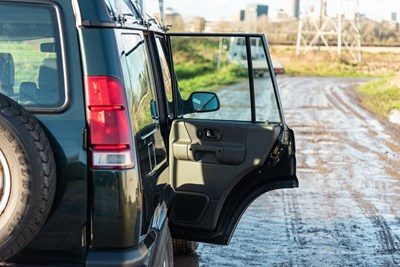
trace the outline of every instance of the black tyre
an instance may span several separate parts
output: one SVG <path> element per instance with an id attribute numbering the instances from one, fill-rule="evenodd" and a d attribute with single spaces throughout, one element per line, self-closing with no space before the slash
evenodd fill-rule
<path id="1" fill-rule="evenodd" d="M 172 240 L 169 228 L 167 229 L 166 236 L 164 246 L 161 247 L 163 248 L 162 253 L 161 262 L 163 267 L 173 267 L 174 265 L 173 253 Z"/>
<path id="2" fill-rule="evenodd" d="M 189 255 L 194 254 L 196 250 L 198 247 L 198 242 L 185 240 L 177 239 L 173 239 L 172 241 L 174 254 L 181 255 Z"/>
<path id="3" fill-rule="evenodd" d="M 56 174 L 54 158 L 50 144 L 43 130 L 38 123 L 35 117 L 14 101 L 0 94 L 0 262 L 5 261 L 17 253 L 29 243 L 39 231 L 44 223 L 52 206 L 56 185 Z"/>
<path id="4" fill-rule="evenodd" d="M 151 267 L 160 267 L 158 266 L 167 267 L 173 267 L 174 265 L 173 251 L 172 244 L 172 240 L 170 232 L 168 225 L 168 219 L 166 219 L 165 225 L 162 230 L 159 234 L 157 238 L 156 243 L 153 244 L 153 248 L 151 253 L 149 262 L 148 266 Z"/>

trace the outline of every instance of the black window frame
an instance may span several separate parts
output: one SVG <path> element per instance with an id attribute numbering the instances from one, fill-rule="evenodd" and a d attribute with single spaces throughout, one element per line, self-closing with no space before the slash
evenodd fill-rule
<path id="1" fill-rule="evenodd" d="M 261 123 L 256 120 L 256 110 L 255 93 L 252 57 L 251 48 L 251 38 L 260 38 L 262 42 L 263 51 L 266 56 L 266 59 L 268 66 L 269 73 L 271 78 L 278 110 L 281 123 L 285 123 L 285 119 L 282 105 L 273 67 L 268 47 L 268 42 L 265 34 L 241 33 L 187 33 L 174 32 L 170 33 L 167 33 L 169 45 L 171 44 L 170 36 L 171 37 L 175 36 L 180 37 L 224 37 L 228 38 L 233 37 L 241 37 L 245 38 L 247 56 L 248 74 L 250 95 L 251 111 L 251 123 Z M 179 89 L 176 83 L 174 91 L 174 106 L 175 114 L 179 114 L 179 108 L 178 110 L 179 100 Z M 173 51 L 170 52 L 173 54 Z M 173 66 L 173 58 L 172 61 Z"/>

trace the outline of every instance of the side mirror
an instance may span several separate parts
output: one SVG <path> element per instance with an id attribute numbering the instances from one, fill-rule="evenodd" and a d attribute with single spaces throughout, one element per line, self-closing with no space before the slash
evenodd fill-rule
<path id="1" fill-rule="evenodd" d="M 194 112 L 209 112 L 219 110 L 220 106 L 218 98 L 216 94 L 211 92 L 193 92 L 190 96 L 189 100 L 190 100 Z"/>

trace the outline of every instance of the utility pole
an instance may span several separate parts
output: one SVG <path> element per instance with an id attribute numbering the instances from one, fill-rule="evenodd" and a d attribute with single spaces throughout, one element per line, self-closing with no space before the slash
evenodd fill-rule
<path id="1" fill-rule="evenodd" d="M 327 1 L 325 0 L 321 0 L 321 10 L 320 15 L 321 19 L 325 17 L 327 14 L 326 9 L 327 11 Z"/>
<path id="2" fill-rule="evenodd" d="M 321 30 L 323 22 L 324 21 L 327 14 L 326 12 L 326 8 L 327 4 L 326 0 L 321 0 L 320 18 L 319 24 L 319 27 Z M 322 37 L 319 33 L 318 35 L 318 43 L 317 41 L 318 50 L 320 50 L 320 45 L 321 41 L 323 41 Z"/>
<path id="3" fill-rule="evenodd" d="M 338 14 L 338 39 L 337 44 L 338 42 L 337 50 L 339 58 L 343 57 L 342 56 L 342 8 L 340 8 L 340 10 Z M 361 62 L 360 60 L 359 62 Z"/>
<path id="4" fill-rule="evenodd" d="M 139 7 L 142 18 L 143 21 L 147 23 L 148 21 L 147 13 L 146 8 L 146 0 L 135 0 L 137 6 Z"/>
<path id="5" fill-rule="evenodd" d="M 165 13 L 164 4 L 164 0 L 159 0 L 158 3 L 159 1 L 159 5 L 160 17 L 162 25 L 165 25 Z"/>

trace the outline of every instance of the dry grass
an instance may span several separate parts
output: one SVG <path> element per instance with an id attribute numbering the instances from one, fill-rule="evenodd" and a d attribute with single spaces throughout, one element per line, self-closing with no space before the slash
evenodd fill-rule
<path id="1" fill-rule="evenodd" d="M 299 57 L 296 56 L 294 47 L 285 48 L 279 47 L 271 47 L 271 54 L 273 58 L 281 61 L 285 67 L 286 73 L 290 75 L 313 76 L 340 77 L 372 77 L 379 78 L 355 89 L 360 99 L 360 103 L 369 110 L 382 118 L 387 119 L 389 114 L 392 109 L 400 109 L 400 55 L 395 53 L 362 53 L 362 63 L 352 63 L 350 54 L 343 54 L 347 60 L 334 58 L 332 54 L 326 51 L 315 51 L 309 52 Z"/>
<path id="2" fill-rule="evenodd" d="M 343 53 L 342 59 L 337 58 L 335 54 L 330 53 L 327 51 L 310 51 L 300 56 L 296 56 L 295 47 L 289 47 L 271 46 L 271 54 L 272 58 L 279 60 L 284 64 L 286 72 L 291 75 L 314 76 L 343 77 L 383 77 L 400 71 L 400 55 L 393 53 L 362 53 L 362 62 L 360 63 L 355 62 L 351 55 L 347 52 Z"/>

